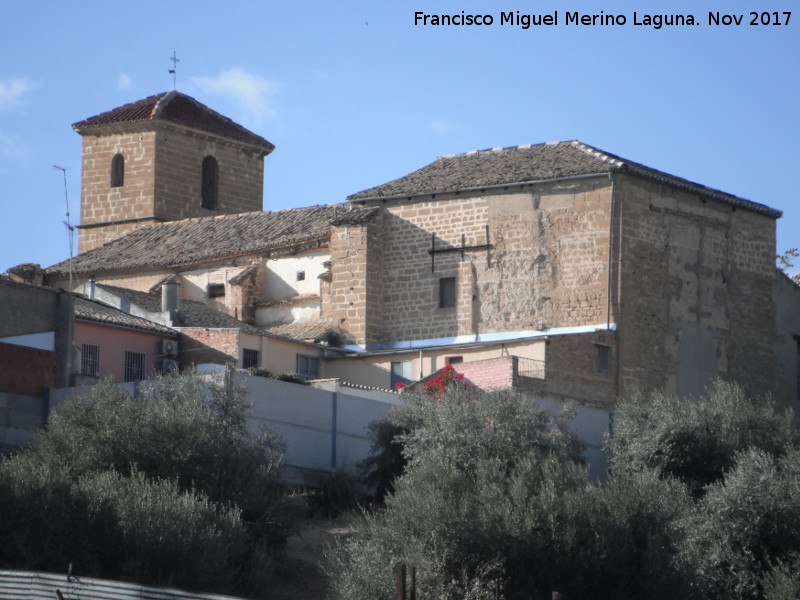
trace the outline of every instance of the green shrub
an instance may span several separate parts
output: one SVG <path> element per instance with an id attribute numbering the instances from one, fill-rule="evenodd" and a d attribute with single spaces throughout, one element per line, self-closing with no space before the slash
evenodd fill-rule
<path id="1" fill-rule="evenodd" d="M 682 398 L 659 393 L 641 394 L 619 403 L 613 436 L 609 443 L 612 470 L 632 472 L 654 468 L 659 474 L 674 476 L 687 483 L 695 495 L 700 495 L 705 486 L 721 479 L 726 471 L 734 466 L 736 453 L 752 448 L 759 448 L 772 455 L 779 455 L 797 441 L 797 430 L 793 427 L 791 414 L 778 412 L 768 400 L 750 398 L 739 386 L 718 380 L 707 394 L 698 398 Z"/>
<path id="2" fill-rule="evenodd" d="M 800 554 L 800 450 L 791 449 L 779 458 L 759 449 L 751 449 L 736 456 L 735 465 L 722 480 L 709 486 L 693 518 L 687 521 L 688 536 L 683 546 L 683 561 L 695 569 L 699 588 L 708 596 L 720 599 L 758 597 L 762 592 L 762 581 L 766 578 L 774 591 L 780 580 L 783 587 L 790 583 L 773 566 L 795 562 Z"/>
<path id="3" fill-rule="evenodd" d="M 296 503 L 290 503 L 279 479 L 283 444 L 267 431 L 254 435 L 247 430 L 244 391 L 229 372 L 220 378 L 193 376 L 166 377 L 153 382 L 143 382 L 135 399 L 111 382 L 101 382 L 86 394 L 60 406 L 46 430 L 37 436 L 31 446 L 0 466 L 0 506 L 16 517 L 0 526 L 3 539 L 19 540 L 0 552 L 5 564 L 62 571 L 70 561 L 85 573 L 160 582 L 195 581 L 192 587 L 207 584 L 217 590 L 230 591 L 230 581 L 239 581 L 240 591 L 254 592 L 267 586 L 273 554 L 282 548 L 300 513 Z M 54 534 L 39 529 L 57 520 L 52 551 L 46 549 Z M 39 511 L 45 518 L 37 522 L 32 511 Z"/>

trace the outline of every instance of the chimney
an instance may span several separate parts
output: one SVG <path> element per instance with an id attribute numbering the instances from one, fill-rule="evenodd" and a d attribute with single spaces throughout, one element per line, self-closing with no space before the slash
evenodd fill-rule
<path id="1" fill-rule="evenodd" d="M 162 312 L 170 312 L 177 311 L 179 307 L 180 291 L 180 283 L 171 280 L 170 282 L 164 283 L 161 288 L 161 306 Z"/>
<path id="2" fill-rule="evenodd" d="M 91 300 L 95 300 L 95 288 L 96 278 L 94 274 L 91 274 L 89 278 L 89 299 Z"/>

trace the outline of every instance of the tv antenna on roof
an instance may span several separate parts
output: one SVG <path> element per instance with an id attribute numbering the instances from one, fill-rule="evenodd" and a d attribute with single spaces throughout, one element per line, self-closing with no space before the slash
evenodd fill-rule
<path id="1" fill-rule="evenodd" d="M 174 50 L 173 55 L 170 59 L 173 63 L 173 68 L 168 71 L 169 73 L 173 75 L 173 89 L 176 90 L 176 81 L 177 63 L 180 62 L 175 51 Z"/>
<path id="2" fill-rule="evenodd" d="M 69 291 L 72 291 L 73 285 L 73 266 L 72 262 L 73 258 L 73 250 L 74 228 L 71 223 L 68 199 L 66 169 L 57 165 L 53 165 L 54 168 L 62 172 L 64 180 L 66 212 L 66 220 L 64 223 L 68 230 L 70 255 L 69 264 Z"/>

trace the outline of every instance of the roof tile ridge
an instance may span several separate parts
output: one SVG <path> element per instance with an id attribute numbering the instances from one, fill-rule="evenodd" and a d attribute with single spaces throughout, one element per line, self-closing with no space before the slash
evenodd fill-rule
<path id="1" fill-rule="evenodd" d="M 154 105 L 150 113 L 149 118 L 152 119 L 160 116 L 165 108 L 179 93 L 177 90 L 171 90 L 173 91 L 164 92 L 158 100 Z"/>
<path id="2" fill-rule="evenodd" d="M 455 158 L 459 157 L 485 153 L 498 153 L 506 151 L 521 150 L 528 150 L 537 147 L 549 145 L 556 145 L 566 143 L 557 141 L 558 142 L 544 142 L 533 144 L 524 144 L 501 147 L 496 147 L 481 149 L 480 150 L 476 149 L 461 153 L 457 153 L 437 156 L 435 160 Z"/>
<path id="3" fill-rule="evenodd" d="M 626 167 L 629 165 L 629 161 L 618 156 L 608 153 L 588 144 L 586 144 L 578 140 L 572 140 L 566 143 L 575 148 L 591 156 L 616 167 Z"/>

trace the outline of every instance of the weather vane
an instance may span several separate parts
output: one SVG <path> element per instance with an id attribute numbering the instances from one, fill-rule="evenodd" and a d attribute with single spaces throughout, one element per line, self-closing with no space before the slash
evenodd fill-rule
<path id="1" fill-rule="evenodd" d="M 168 71 L 169 73 L 173 75 L 173 89 L 176 90 L 176 82 L 177 74 L 176 76 L 177 68 L 177 63 L 180 62 L 175 51 L 174 50 L 173 55 L 170 59 L 173 63 L 173 68 Z"/>

